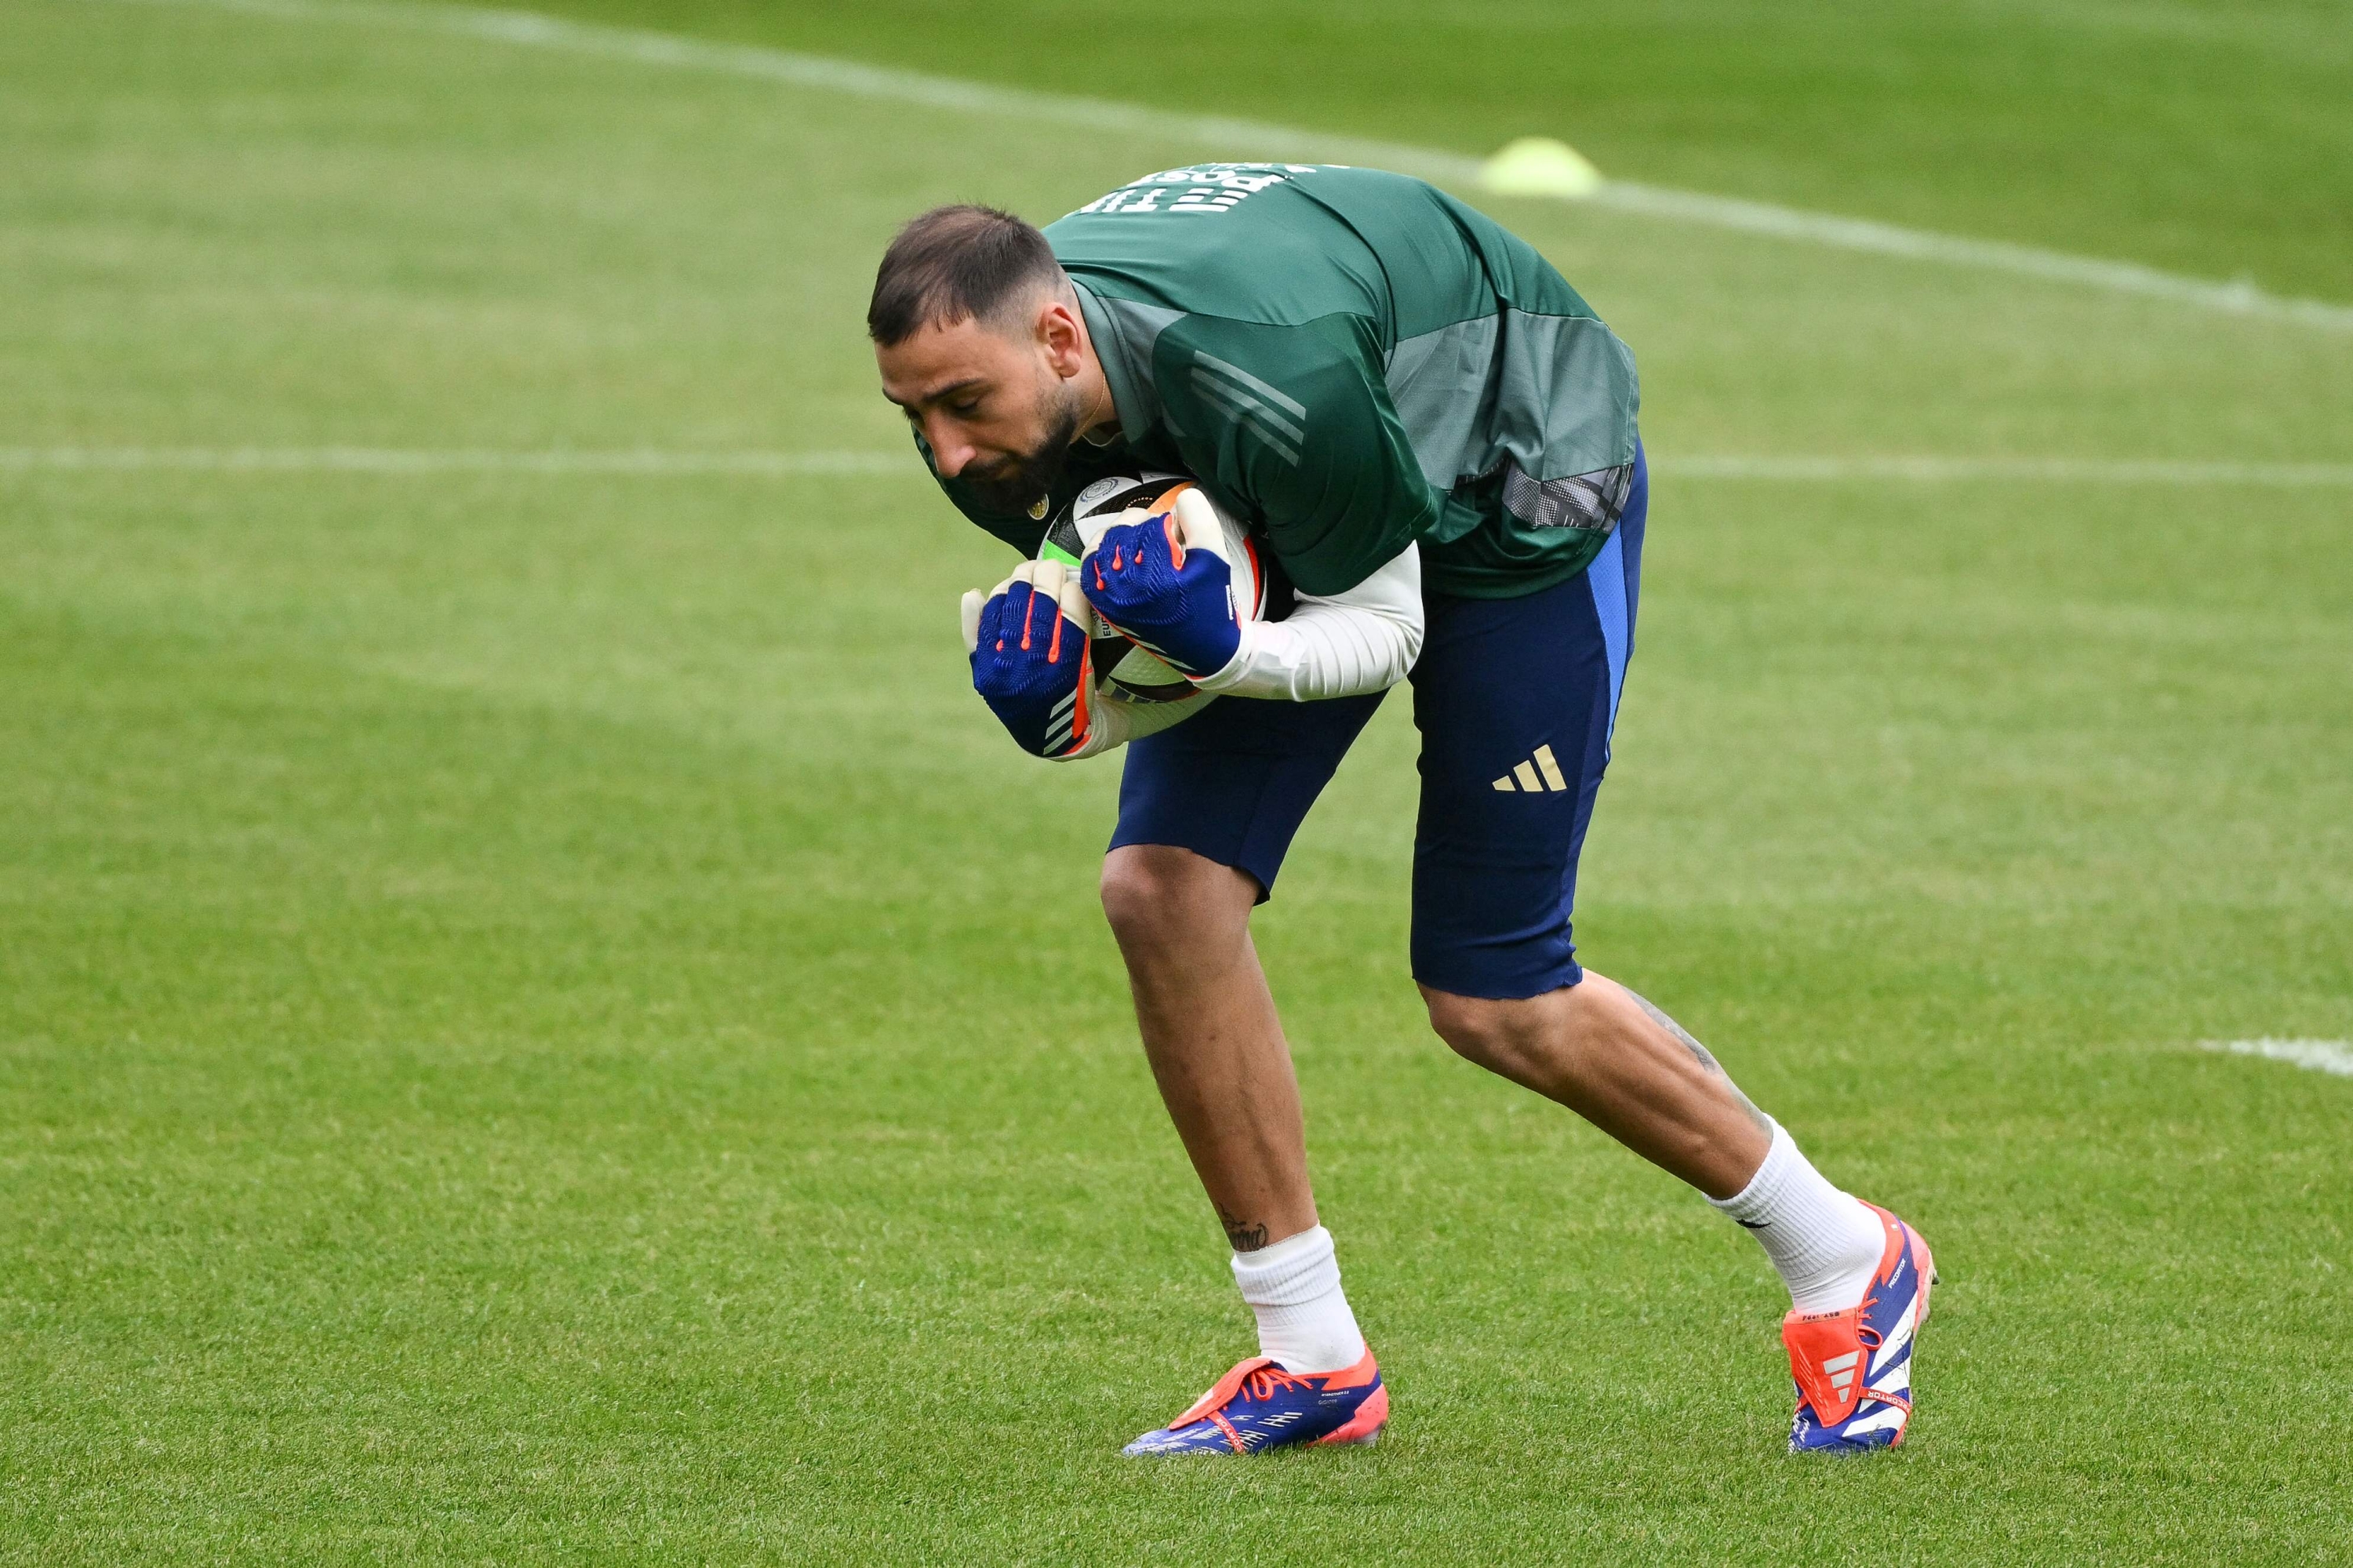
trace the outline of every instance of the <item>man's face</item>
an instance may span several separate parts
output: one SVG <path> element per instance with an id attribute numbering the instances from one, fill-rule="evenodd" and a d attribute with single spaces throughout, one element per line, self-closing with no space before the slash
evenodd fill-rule
<path id="1" fill-rule="evenodd" d="M 1078 340 L 1072 313 L 1060 302 L 1042 304 L 1035 319 L 993 325 L 976 319 L 924 327 L 899 344 L 875 346 L 885 397 L 902 409 L 930 447 L 938 473 L 968 486 L 984 506 L 1005 513 L 1027 511 L 1046 495 L 1061 471 L 1080 427 L 1080 400 L 1070 375 L 1077 364 Z"/>

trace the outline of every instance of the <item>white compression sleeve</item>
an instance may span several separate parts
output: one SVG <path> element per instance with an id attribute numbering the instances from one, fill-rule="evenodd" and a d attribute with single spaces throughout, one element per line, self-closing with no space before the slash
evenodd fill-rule
<path id="1" fill-rule="evenodd" d="M 1097 756 L 1170 726 L 1216 699 L 1213 694 L 1198 692 L 1173 702 L 1135 703 L 1097 694 L 1092 724 L 1088 739 L 1081 747 L 1055 760 L 1076 760 Z"/>
<path id="2" fill-rule="evenodd" d="M 1202 692 L 1307 702 L 1383 691 L 1404 678 L 1419 652 L 1425 627 L 1418 547 L 1410 545 L 1352 589 L 1330 596 L 1299 595 L 1296 608 L 1285 621 L 1246 623 L 1237 653 L 1223 669 L 1196 683 Z"/>

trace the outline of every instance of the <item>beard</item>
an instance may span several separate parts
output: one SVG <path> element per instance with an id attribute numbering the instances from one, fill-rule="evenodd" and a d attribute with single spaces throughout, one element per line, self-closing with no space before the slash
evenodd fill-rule
<path id="1" fill-rule="evenodd" d="M 1026 514 L 1050 493 L 1066 468 L 1072 444 L 1079 434 L 1080 418 L 1076 393 L 1064 393 L 1049 417 L 1047 433 L 1034 449 L 1002 458 L 984 468 L 968 464 L 958 475 L 955 482 L 965 488 L 983 507 L 995 512 Z"/>

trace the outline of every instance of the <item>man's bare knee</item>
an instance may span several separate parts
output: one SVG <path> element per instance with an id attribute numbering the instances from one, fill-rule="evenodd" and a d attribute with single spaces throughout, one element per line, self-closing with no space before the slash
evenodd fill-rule
<path id="1" fill-rule="evenodd" d="M 1425 987 L 1419 987 L 1433 1031 L 1460 1056 L 1515 1081 L 1526 1082 L 1542 1033 L 1536 1000 L 1500 1000 L 1469 997 Z"/>
<path id="2" fill-rule="evenodd" d="M 1456 1053 L 1481 1065 L 1493 1066 L 1501 1048 L 1503 1033 L 1493 1002 L 1484 999 L 1472 998 L 1420 986 L 1432 1030 Z"/>
<path id="3" fill-rule="evenodd" d="M 1099 890 L 1106 917 L 1124 952 L 1132 958 L 1235 942 L 1247 931 L 1250 912 L 1255 902 L 1256 884 L 1246 874 L 1185 850 L 1161 845 L 1130 845 L 1113 850 L 1105 858 Z"/>

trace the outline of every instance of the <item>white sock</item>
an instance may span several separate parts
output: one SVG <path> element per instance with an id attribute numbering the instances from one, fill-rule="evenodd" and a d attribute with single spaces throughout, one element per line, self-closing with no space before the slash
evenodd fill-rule
<path id="1" fill-rule="evenodd" d="M 1834 1187 L 1814 1169 L 1785 1130 L 1777 1126 L 1767 1156 L 1746 1187 L 1729 1200 L 1708 1199 L 1712 1205 L 1749 1230 L 1760 1243 L 1790 1291 L 1794 1308 L 1802 1314 L 1843 1310 L 1861 1302 L 1883 1252 L 1885 1234 L 1878 1216 L 1855 1199 Z"/>
<path id="2" fill-rule="evenodd" d="M 1231 1268 L 1243 1298 L 1257 1318 L 1261 1352 L 1293 1372 L 1309 1373 L 1340 1371 L 1356 1364 L 1366 1353 L 1366 1345 L 1342 1288 L 1333 1237 L 1320 1225 L 1260 1249 L 1233 1255 Z"/>

